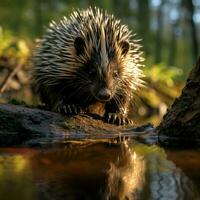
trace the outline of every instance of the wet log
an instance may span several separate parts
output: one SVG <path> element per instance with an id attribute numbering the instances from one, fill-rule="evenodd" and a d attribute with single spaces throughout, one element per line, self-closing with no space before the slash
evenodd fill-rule
<path id="1" fill-rule="evenodd" d="M 58 132 L 59 135 L 59 130 L 54 129 L 54 124 L 57 124 L 63 121 L 63 117 L 61 115 L 54 113 L 52 116 L 51 112 L 35 109 L 28 108 L 23 106 L 7 104 L 1 104 L 0 107 L 0 146 L 4 146 L 15 145 L 19 144 L 25 141 L 43 137 L 50 137 Z"/>
<path id="2" fill-rule="evenodd" d="M 176 99 L 172 105 L 168 110 L 159 126 L 156 128 L 156 132 L 158 135 L 161 143 L 168 143 L 172 141 L 170 140 L 176 141 L 180 140 L 185 141 L 185 144 L 192 145 L 194 142 L 199 144 L 200 138 L 200 57 L 195 66 L 190 73 L 185 86 L 182 91 L 182 93 L 179 98 Z"/>
<path id="3" fill-rule="evenodd" d="M 140 140 L 147 140 L 147 132 L 153 130 L 152 126 L 146 125 L 136 128 L 132 126 L 118 126 L 106 123 L 104 123 L 101 117 L 94 115 L 87 115 L 85 114 L 67 117 L 58 113 L 48 111 L 36 108 L 30 108 L 19 105 L 4 104 L 0 104 L 0 147 L 17 146 L 43 146 L 46 144 L 48 145 L 52 143 L 60 142 L 64 142 L 67 140 L 88 140 L 121 138 L 126 137 L 132 135 L 133 138 L 140 138 Z"/>

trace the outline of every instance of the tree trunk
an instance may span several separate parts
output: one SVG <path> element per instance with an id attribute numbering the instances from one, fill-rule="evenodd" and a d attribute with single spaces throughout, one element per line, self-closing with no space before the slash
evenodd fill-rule
<path id="1" fill-rule="evenodd" d="M 171 38 L 170 42 L 169 51 L 168 65 L 170 66 L 174 66 L 175 64 L 176 55 L 177 49 L 177 43 L 176 45 L 177 41 L 176 34 L 177 24 L 179 23 L 175 22 L 172 22 Z"/>
<path id="2" fill-rule="evenodd" d="M 151 38 L 150 33 L 150 15 L 149 0 L 137 0 L 138 6 L 138 33 L 139 37 L 143 38 L 142 43 L 145 44 L 143 48 L 147 56 L 149 54 L 150 50 L 150 42 L 149 42 Z"/>
<path id="3" fill-rule="evenodd" d="M 43 28 L 42 30 L 43 25 L 43 21 L 42 10 L 42 4 L 43 2 L 39 0 L 35 0 L 33 3 L 34 8 L 35 24 L 35 34 L 41 36 L 42 32 Z"/>
<path id="4" fill-rule="evenodd" d="M 158 135 L 161 142 L 169 142 L 169 140 L 166 136 L 174 140 L 180 139 L 185 141 L 187 144 L 196 142 L 199 143 L 200 141 L 200 57 L 195 67 L 192 70 L 187 80 L 186 85 L 183 89 L 180 97 L 176 99 L 171 107 L 163 118 L 163 120 L 160 124 L 156 129 Z"/>
<path id="5" fill-rule="evenodd" d="M 186 16 L 187 14 L 186 19 L 187 19 L 190 26 L 192 45 L 192 49 L 193 61 L 195 61 L 197 59 L 198 55 L 198 44 L 197 33 L 195 23 L 193 18 L 194 16 L 194 6 L 192 0 L 183 0 L 183 5 L 187 11 Z"/>
<path id="6" fill-rule="evenodd" d="M 157 14 L 157 30 L 156 35 L 155 46 L 156 44 L 155 49 L 155 63 L 159 63 L 161 62 L 162 54 L 162 47 L 163 41 L 162 42 L 163 31 L 163 9 L 162 11 L 164 3 L 162 0 L 161 3 L 158 9 Z"/>

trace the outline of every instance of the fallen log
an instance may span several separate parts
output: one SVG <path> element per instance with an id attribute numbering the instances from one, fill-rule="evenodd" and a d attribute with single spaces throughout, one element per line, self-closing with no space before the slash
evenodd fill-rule
<path id="1" fill-rule="evenodd" d="M 106 123 L 99 117 L 94 115 L 88 115 L 84 114 L 71 117 L 67 117 L 58 113 L 48 111 L 35 108 L 28 108 L 20 105 L 2 104 L 0 106 L 0 146 L 10 146 L 23 145 L 21 146 L 43 145 L 43 143 L 59 142 L 67 140 L 94 139 L 106 139 L 124 137 L 130 136 L 130 134 L 135 138 L 139 137 L 145 140 L 148 131 L 152 130 L 152 126 L 146 126 L 140 127 L 135 128 L 131 126 L 118 126 Z M 144 132 L 144 127 L 145 129 L 145 135 Z"/>

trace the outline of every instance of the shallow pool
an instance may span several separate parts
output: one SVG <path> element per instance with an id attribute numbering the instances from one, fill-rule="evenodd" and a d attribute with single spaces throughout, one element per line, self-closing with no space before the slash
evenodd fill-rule
<path id="1" fill-rule="evenodd" d="M 200 199 L 200 149 L 187 150 L 163 149 L 158 146 L 139 143 L 133 140 L 124 140 L 120 141 L 108 140 L 86 140 L 82 141 L 69 141 L 58 143 L 47 148 L 0 148 L 0 200 L 13 200 L 17 199 L 24 200 L 56 200 L 65 199 L 69 200 L 88 199 L 101 199 L 126 200 L 130 199 L 147 200 L 193 200 Z"/>

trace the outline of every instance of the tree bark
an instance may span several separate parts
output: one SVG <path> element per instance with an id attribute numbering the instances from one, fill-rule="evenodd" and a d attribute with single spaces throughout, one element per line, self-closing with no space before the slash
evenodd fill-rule
<path id="1" fill-rule="evenodd" d="M 163 120 L 160 124 L 156 129 L 156 133 L 157 133 L 162 144 L 164 142 L 168 143 L 172 140 L 181 140 L 186 142 L 184 143 L 189 145 L 195 143 L 199 144 L 200 140 L 200 57 L 195 66 L 190 73 L 185 86 L 182 91 L 181 96 L 175 100 L 171 107 L 163 118 Z"/>

